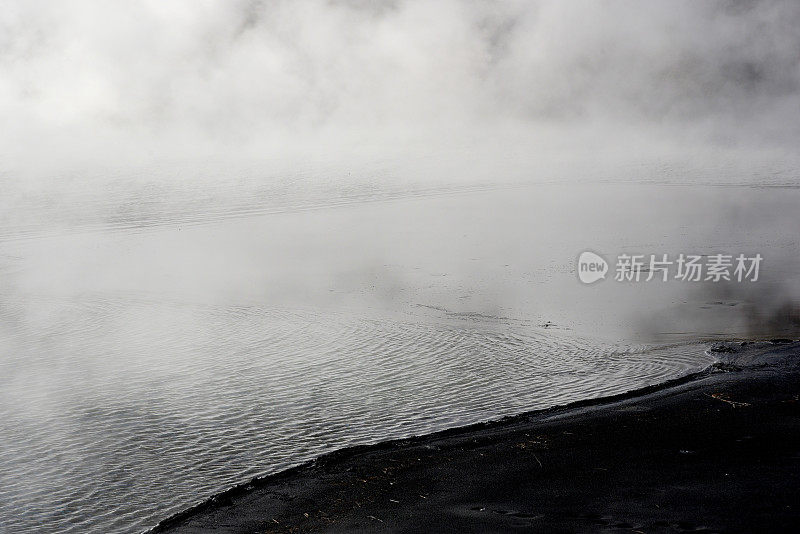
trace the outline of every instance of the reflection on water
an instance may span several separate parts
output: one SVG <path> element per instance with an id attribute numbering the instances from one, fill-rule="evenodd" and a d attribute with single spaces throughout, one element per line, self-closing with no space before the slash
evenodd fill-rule
<path id="1" fill-rule="evenodd" d="M 786 258 L 798 257 L 795 237 L 775 233 L 776 218 L 798 204 L 796 190 L 651 186 L 601 188 L 540 186 L 347 206 L 309 212 L 288 212 L 186 226 L 175 221 L 157 228 L 119 231 L 117 223 L 86 233 L 8 241 L 2 243 L 0 297 L 0 512 L 5 530 L 16 532 L 136 532 L 214 492 L 259 474 L 273 472 L 339 447 L 420 433 L 655 383 L 706 366 L 710 360 L 696 338 L 742 334 L 736 309 L 752 306 L 749 293 L 731 290 L 718 305 L 701 287 L 676 283 L 579 285 L 573 265 L 579 251 L 663 253 L 758 250 L 779 275 L 765 278 L 767 285 L 796 279 Z"/>

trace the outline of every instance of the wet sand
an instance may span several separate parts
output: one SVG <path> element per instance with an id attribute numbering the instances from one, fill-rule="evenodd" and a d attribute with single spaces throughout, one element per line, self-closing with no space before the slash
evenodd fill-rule
<path id="1" fill-rule="evenodd" d="M 800 532 L 800 343 L 777 342 L 717 345 L 716 349 L 722 362 L 689 377 L 605 399 L 581 402 L 421 437 L 347 449 L 323 456 L 316 461 L 236 487 L 159 524 L 152 533 L 238 532 L 506 532 L 514 530 L 544 532 Z"/>

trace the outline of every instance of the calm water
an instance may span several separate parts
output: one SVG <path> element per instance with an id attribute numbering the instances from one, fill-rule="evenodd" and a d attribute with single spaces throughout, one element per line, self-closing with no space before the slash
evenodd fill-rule
<path id="1" fill-rule="evenodd" d="M 310 203 L 271 209 L 238 210 L 235 220 L 180 205 L 170 217 L 149 221 L 140 211 L 58 232 L 6 230 L 0 250 L 0 517 L 5 532 L 137 532 L 215 492 L 258 475 L 273 472 L 343 446 L 417 434 L 574 400 L 629 390 L 702 368 L 711 361 L 698 338 L 745 335 L 763 305 L 750 290 L 670 283 L 579 285 L 573 272 L 576 255 L 586 248 L 606 253 L 760 253 L 765 256 L 763 294 L 788 294 L 797 278 L 792 258 L 799 257 L 795 232 L 775 229 L 796 227 L 797 188 L 685 187 L 676 185 L 534 186 L 495 189 L 478 187 L 369 195 L 329 205 Z"/>

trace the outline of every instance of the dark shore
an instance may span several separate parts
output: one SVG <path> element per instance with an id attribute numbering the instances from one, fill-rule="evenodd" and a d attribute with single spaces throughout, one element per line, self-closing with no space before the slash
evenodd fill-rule
<path id="1" fill-rule="evenodd" d="M 722 362 L 692 376 L 618 396 L 573 404 L 416 438 L 342 450 L 289 470 L 239 486 L 160 523 L 151 533 L 255 532 L 506 532 L 516 530 L 538 532 L 800 532 L 800 343 L 776 341 L 772 343 L 726 344 L 715 347 Z"/>

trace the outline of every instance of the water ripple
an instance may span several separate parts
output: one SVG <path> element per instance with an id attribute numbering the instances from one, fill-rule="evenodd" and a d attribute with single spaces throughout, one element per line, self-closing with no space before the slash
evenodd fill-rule
<path id="1" fill-rule="evenodd" d="M 23 303 L 8 301 L 2 311 L 20 350 L 0 363 L 0 515 L 8 532 L 137 532 L 207 496 L 250 478 L 283 469 L 335 448 L 422 433 L 588 397 L 605 395 L 657 382 L 704 366 L 709 360 L 700 346 L 617 346 L 501 318 L 455 316 L 434 312 L 407 319 L 329 310 L 283 309 L 258 306 L 192 305 L 155 299 L 161 312 L 153 319 L 153 299 L 86 295 L 61 303 L 59 317 L 32 327 L 12 318 Z"/>

